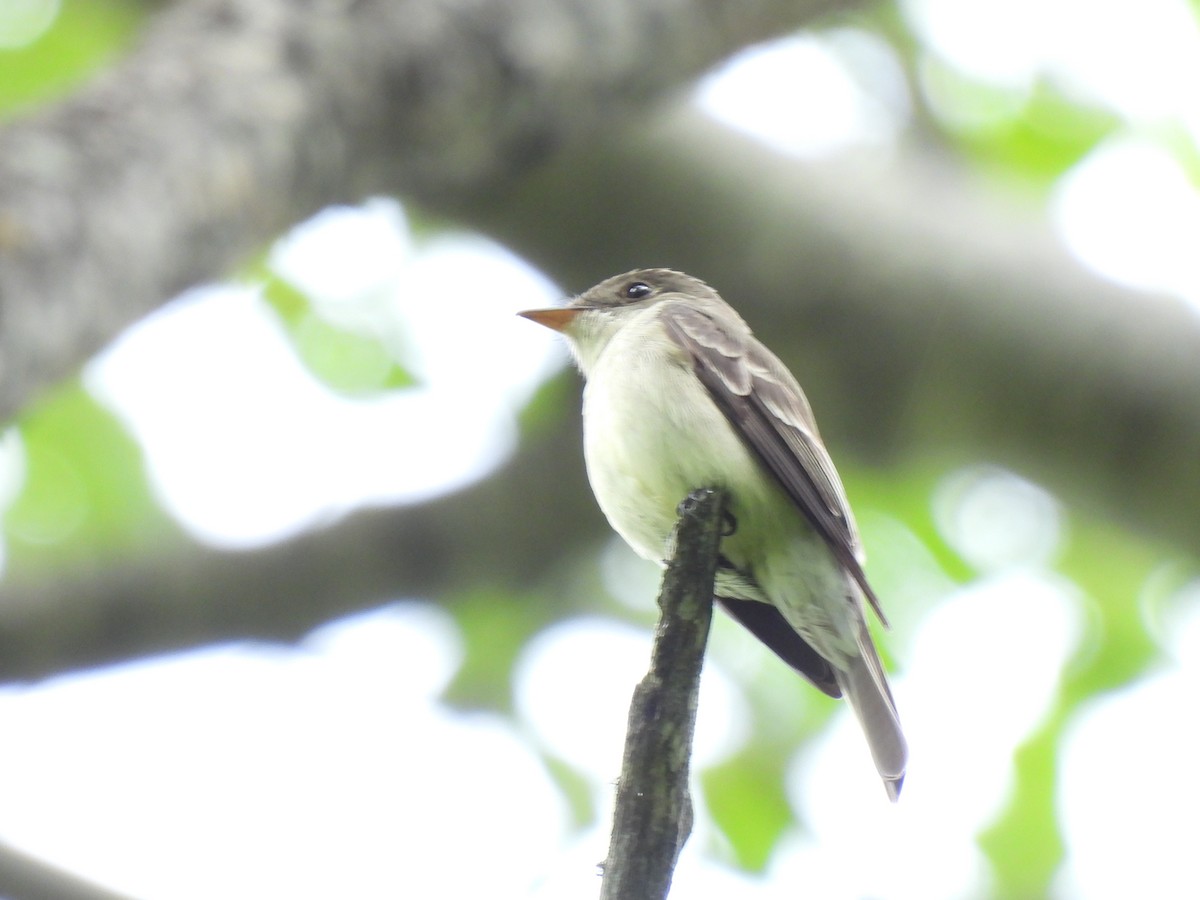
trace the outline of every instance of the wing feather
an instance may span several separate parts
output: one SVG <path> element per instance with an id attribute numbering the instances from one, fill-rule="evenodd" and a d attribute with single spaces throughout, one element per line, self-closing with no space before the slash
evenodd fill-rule
<path id="1" fill-rule="evenodd" d="M 887 621 L 862 569 L 862 545 L 841 482 L 820 439 L 810 407 L 798 383 L 782 363 L 754 337 L 739 319 L 736 332 L 694 305 L 665 302 L 661 314 L 668 335 L 691 356 L 696 375 L 742 439 L 772 473 L 862 591 L 885 626 Z"/>
<path id="2" fill-rule="evenodd" d="M 832 666 L 811 647 L 787 622 L 781 613 L 772 605 L 758 601 L 717 595 L 716 599 L 728 613 L 782 659 L 828 696 L 835 698 L 842 697 L 842 691 Z"/>

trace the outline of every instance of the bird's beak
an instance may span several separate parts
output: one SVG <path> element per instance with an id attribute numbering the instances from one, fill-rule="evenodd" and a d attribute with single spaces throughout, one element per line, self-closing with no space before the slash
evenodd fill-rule
<path id="1" fill-rule="evenodd" d="M 551 329 L 561 332 L 565 331 L 582 309 L 577 307 L 557 307 L 522 311 L 517 314 L 521 316 Z"/>

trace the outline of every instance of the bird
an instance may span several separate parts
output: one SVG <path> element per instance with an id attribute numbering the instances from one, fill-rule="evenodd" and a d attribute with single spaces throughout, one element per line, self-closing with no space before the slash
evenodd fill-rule
<path id="1" fill-rule="evenodd" d="M 643 268 L 608 278 L 559 307 L 523 311 L 518 315 L 562 333 L 584 378 L 583 419 L 585 466 L 596 501 L 612 527 L 639 556 L 665 566 L 681 500 L 697 489 L 715 486 L 727 491 L 727 526 L 720 545 L 713 599 L 791 667 L 828 696 L 845 697 L 859 722 L 889 799 L 898 800 L 909 756 L 892 692 L 866 622 L 865 606 L 870 605 L 886 627 L 887 621 L 863 568 L 865 553 L 841 480 L 821 439 L 810 405 L 797 380 L 720 295 L 700 279 L 668 268 Z"/>

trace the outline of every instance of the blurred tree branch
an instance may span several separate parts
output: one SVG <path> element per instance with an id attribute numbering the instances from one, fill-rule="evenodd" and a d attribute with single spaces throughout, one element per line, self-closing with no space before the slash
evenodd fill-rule
<path id="1" fill-rule="evenodd" d="M 0 895 L 9 900 L 131 900 L 127 896 L 104 888 L 0 842 Z"/>
<path id="2" fill-rule="evenodd" d="M 579 420 L 577 414 L 526 447 L 491 476 L 453 494 L 412 506 L 361 511 L 339 522 L 267 548 L 242 552 L 190 545 L 168 553 L 78 570 L 32 584 L 8 582 L 0 592 L 0 680 L 24 680 L 143 655 L 185 649 L 211 642 L 253 639 L 292 641 L 333 617 L 368 609 L 400 597 L 450 596 L 484 585 L 495 588 L 547 586 L 545 579 L 558 560 L 565 560 L 610 533 L 584 482 Z M 560 607 L 572 591 L 529 596 Z"/>
<path id="3" fill-rule="evenodd" d="M 71 373 L 122 329 L 191 284 L 221 278 L 288 227 L 331 203 L 350 202 L 372 193 L 396 193 L 435 205 L 459 202 L 619 123 L 743 45 L 798 26 L 828 7 L 854 7 L 853 0 L 759 0 L 731 5 L 718 0 L 573 0 L 189 0 L 169 6 L 153 19 L 137 50 L 64 101 L 0 127 L 0 420 L 8 419 L 36 393 Z"/>
<path id="4" fill-rule="evenodd" d="M 1188 551 L 1200 545 L 1200 367 L 1200 314 L 1185 300 L 1134 291 L 1091 274 L 1068 255 L 1040 211 L 1006 201 L 945 159 L 902 149 L 893 160 L 796 161 L 722 128 L 691 109 L 674 108 L 623 139 L 594 145 L 586 153 L 561 157 L 509 190 L 477 200 L 469 211 L 524 255 L 581 287 L 636 265 L 670 265 L 697 273 L 716 286 L 793 369 L 809 394 L 825 434 L 881 462 L 908 456 L 947 464 L 984 458 L 1011 467 L 1047 484 L 1070 502 L 1163 538 Z"/>
<path id="5" fill-rule="evenodd" d="M 1027 472 L 1075 502 L 1191 548 L 1200 545 L 1200 407 L 1200 319 L 1181 302 L 1139 294 L 1090 276 L 1064 252 L 1036 211 L 1005 206 L 966 174 L 929 157 L 901 151 L 893 160 L 800 163 L 731 133 L 662 98 L 744 43 L 806 22 L 830 3 L 669 0 L 596 4 L 549 2 L 186 0 L 164 11 L 128 59 L 61 104 L 0 127 L 0 412 L 8 417 L 126 326 L 188 284 L 219 278 L 285 227 L 328 203 L 391 191 L 495 234 L 574 289 L 634 265 L 676 265 L 712 281 L 794 367 L 812 397 L 828 441 L 883 460 L 915 455 L 946 464 L 983 457 Z M 488 480 L 453 496 L 407 508 L 366 512 L 267 550 L 242 554 L 192 547 L 164 559 L 128 561 L 94 572 L 68 572 L 43 585 L 7 584 L 0 599 L 0 672 L 14 678 L 238 636 L 291 637 L 330 617 L 399 595 L 440 595 L 485 580 L 529 585 L 553 566 L 545 547 L 575 548 L 606 532 L 586 492 L 572 417 Z"/>

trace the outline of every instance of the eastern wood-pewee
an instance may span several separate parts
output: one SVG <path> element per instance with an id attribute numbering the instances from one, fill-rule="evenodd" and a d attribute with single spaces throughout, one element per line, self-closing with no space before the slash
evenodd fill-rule
<path id="1" fill-rule="evenodd" d="M 559 308 L 525 311 L 520 315 L 565 334 L 586 382 L 582 403 L 587 472 L 598 503 L 612 526 L 640 556 L 663 564 L 680 501 L 698 487 L 722 487 L 728 491 L 731 533 L 722 540 L 714 599 L 777 654 L 827 695 L 847 698 L 861 724 L 877 768 L 893 801 L 899 796 L 908 754 L 890 688 L 865 622 L 864 599 L 884 618 L 862 568 L 863 548 L 844 491 L 798 382 L 717 292 L 696 278 L 669 269 L 641 269 L 608 279 Z"/>

